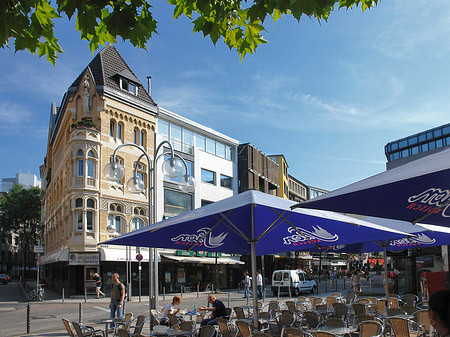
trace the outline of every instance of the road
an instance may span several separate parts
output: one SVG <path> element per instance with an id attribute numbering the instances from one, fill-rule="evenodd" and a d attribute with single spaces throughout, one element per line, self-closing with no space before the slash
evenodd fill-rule
<path id="1" fill-rule="evenodd" d="M 96 328 L 104 328 L 104 325 L 96 325 L 91 321 L 103 318 L 109 317 L 109 298 L 96 299 L 95 297 L 89 297 L 85 303 L 84 298 L 75 298 L 67 299 L 63 302 L 58 295 L 46 290 L 47 299 L 43 302 L 30 302 L 30 335 L 27 335 L 27 304 L 23 289 L 19 283 L 13 281 L 7 285 L 0 285 L 0 337 L 27 336 L 67 336 L 61 318 L 66 318 L 71 321 L 79 321 L 81 308 L 82 324 L 92 325 Z M 197 298 L 197 293 L 185 293 L 183 297 L 183 301 L 180 307 L 190 311 L 195 306 L 207 306 L 207 293 L 200 293 Z M 223 301 L 226 306 L 231 307 L 247 305 L 247 299 L 242 298 L 242 294 L 235 290 L 216 294 L 217 298 Z M 142 302 L 139 302 L 137 297 L 133 297 L 126 305 L 125 312 L 132 312 L 136 315 L 144 314 L 148 317 L 149 310 L 148 297 L 142 297 Z M 323 284 L 319 284 L 319 296 L 323 297 L 335 292 L 346 294 L 348 290 L 348 283 L 345 289 L 343 280 L 339 280 L 337 291 L 331 291 Z M 160 306 L 169 302 L 174 294 L 170 294 L 164 298 L 160 295 Z M 266 302 L 272 299 L 276 299 L 268 288 Z M 145 323 L 144 334 L 149 334 L 149 324 Z M 283 295 L 279 300 L 287 300 L 289 296 Z"/>

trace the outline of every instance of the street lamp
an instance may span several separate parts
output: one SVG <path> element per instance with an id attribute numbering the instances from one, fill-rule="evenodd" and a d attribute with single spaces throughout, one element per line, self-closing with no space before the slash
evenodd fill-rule
<path id="1" fill-rule="evenodd" d="M 133 177 L 128 180 L 126 184 L 127 188 L 130 193 L 142 193 L 145 189 L 145 183 L 137 173 L 138 167 L 140 162 L 143 157 L 147 158 L 148 166 L 148 213 L 149 225 L 156 222 L 156 206 L 157 194 L 154 190 L 156 186 L 157 176 L 156 164 L 159 159 L 166 154 L 170 155 L 169 159 L 164 160 L 162 167 L 162 171 L 165 176 L 172 179 L 180 177 L 178 181 L 180 190 L 187 192 L 191 192 L 194 190 L 195 182 L 194 178 L 188 174 L 188 168 L 184 159 L 174 152 L 173 148 L 170 142 L 166 140 L 159 144 L 154 153 L 154 167 L 152 167 L 152 161 L 149 155 L 144 148 L 132 143 L 127 143 L 119 145 L 113 152 L 112 161 L 105 166 L 104 173 L 107 179 L 113 181 L 117 181 L 122 180 L 125 174 L 125 168 L 116 159 L 116 154 L 122 147 L 129 146 L 139 149 L 142 153 L 138 159 L 134 170 Z M 158 308 L 158 267 L 157 252 L 156 248 L 149 248 L 149 310 Z M 169 146 L 169 151 L 164 151 L 158 157 L 158 151 L 165 145 Z M 115 233 L 115 228 L 111 224 L 106 228 L 109 233 Z M 152 201 L 155 208 L 154 213 L 152 210 Z M 182 175 L 184 167 L 186 174 Z M 153 258 L 155 259 L 153 264 Z"/>

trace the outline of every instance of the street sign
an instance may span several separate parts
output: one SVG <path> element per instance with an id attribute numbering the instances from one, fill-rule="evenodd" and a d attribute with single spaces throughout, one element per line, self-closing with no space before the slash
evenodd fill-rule
<path id="1" fill-rule="evenodd" d="M 143 255 L 139 253 L 139 254 L 136 255 L 136 259 L 137 261 L 141 261 L 143 259 Z"/>
<path id="2" fill-rule="evenodd" d="M 44 248 L 43 246 L 35 245 L 34 248 L 34 253 L 44 253 Z"/>
<path id="3" fill-rule="evenodd" d="M 352 254 L 349 254 L 347 262 L 355 262 L 356 259 L 355 258 Z"/>

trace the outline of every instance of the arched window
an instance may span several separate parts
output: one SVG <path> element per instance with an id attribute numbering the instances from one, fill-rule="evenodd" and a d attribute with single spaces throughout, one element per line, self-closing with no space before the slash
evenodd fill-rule
<path id="1" fill-rule="evenodd" d="M 121 234 L 125 225 L 125 220 L 123 216 L 123 206 L 120 205 L 115 203 L 111 203 L 109 207 L 110 213 L 108 216 L 108 226 L 112 226 L 115 230 L 116 235 L 117 234 Z"/>
<path id="2" fill-rule="evenodd" d="M 116 122 L 113 120 L 111 120 L 110 123 L 110 137 L 111 137 L 115 138 L 116 136 Z"/>
<path id="3" fill-rule="evenodd" d="M 77 172 L 77 176 L 84 176 L 84 151 L 80 149 L 79 149 L 76 154 Z"/>
<path id="4" fill-rule="evenodd" d="M 78 197 L 75 201 L 74 217 L 75 227 L 77 231 L 83 231 L 84 228 L 83 223 L 83 199 L 79 198 Z"/>
<path id="5" fill-rule="evenodd" d="M 146 147 L 146 136 L 145 131 L 142 131 L 141 129 L 140 134 L 140 144 L 142 147 Z"/>
<path id="6" fill-rule="evenodd" d="M 134 214 L 137 215 L 145 216 L 146 214 L 146 210 L 144 208 L 140 207 L 135 207 L 133 211 Z"/>
<path id="7" fill-rule="evenodd" d="M 143 228 L 145 226 L 145 222 L 142 218 L 138 218 L 136 217 L 132 219 L 132 230 L 135 230 Z"/>
<path id="8" fill-rule="evenodd" d="M 86 203 L 87 207 L 86 216 L 86 230 L 91 231 L 94 229 L 94 217 L 95 201 L 96 200 L 88 198 Z"/>
<path id="9" fill-rule="evenodd" d="M 138 129 L 134 129 L 133 134 L 133 140 L 134 144 L 139 145 L 140 145 L 139 140 L 140 140 L 139 137 L 139 131 Z"/>
<path id="10" fill-rule="evenodd" d="M 90 177 L 94 178 L 95 176 L 95 169 L 96 157 L 95 153 L 91 150 L 88 152 L 87 169 L 87 176 Z"/>
<path id="11" fill-rule="evenodd" d="M 75 202 L 75 206 L 76 208 L 80 208 L 83 207 L 83 199 L 79 198 L 77 198 Z"/>

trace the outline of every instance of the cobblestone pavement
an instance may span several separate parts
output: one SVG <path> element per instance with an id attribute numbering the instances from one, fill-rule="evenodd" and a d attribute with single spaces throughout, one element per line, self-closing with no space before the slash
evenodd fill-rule
<path id="1" fill-rule="evenodd" d="M 98 329 L 104 329 L 104 325 L 99 325 L 92 322 L 96 320 L 109 317 L 109 298 L 98 299 L 90 296 L 85 303 L 84 298 L 76 298 L 66 299 L 63 304 L 61 297 L 46 289 L 46 300 L 42 302 L 30 302 L 30 334 L 27 335 L 27 302 L 23 302 L 25 295 L 20 283 L 12 282 L 0 287 L 0 337 L 29 336 L 46 336 L 50 337 L 67 336 L 61 318 L 66 318 L 71 321 L 79 321 L 81 308 L 82 324 L 91 325 Z M 226 291 L 215 295 L 230 307 L 252 304 L 251 300 L 244 299 L 237 290 Z M 197 296 L 196 292 L 183 294 L 183 301 L 180 307 L 191 311 L 194 305 L 199 306 L 207 306 L 207 293 L 201 293 Z M 139 302 L 138 297 L 133 297 L 131 301 L 126 303 L 125 312 L 132 312 L 136 315 L 144 314 L 148 317 L 149 312 L 148 297 L 142 297 L 142 302 Z M 338 280 L 337 290 L 330 290 L 328 284 L 319 283 L 319 296 L 325 297 L 334 291 L 345 295 L 348 291 L 348 280 L 344 289 L 343 280 Z M 169 294 L 164 298 L 160 296 L 160 306 L 169 302 L 174 294 Z M 265 302 L 275 298 L 268 287 Z M 372 288 L 373 293 L 382 293 L 382 287 Z M 145 324 L 143 334 L 149 334 L 149 324 Z M 287 300 L 289 296 L 283 295 L 279 300 Z"/>

